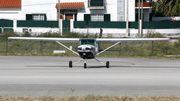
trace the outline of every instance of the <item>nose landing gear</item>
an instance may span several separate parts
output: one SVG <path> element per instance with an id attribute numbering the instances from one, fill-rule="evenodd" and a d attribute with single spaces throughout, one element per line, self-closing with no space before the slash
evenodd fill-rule
<path id="1" fill-rule="evenodd" d="M 87 64 L 85 62 L 84 64 L 84 69 L 88 68 L 87 67 Z"/>

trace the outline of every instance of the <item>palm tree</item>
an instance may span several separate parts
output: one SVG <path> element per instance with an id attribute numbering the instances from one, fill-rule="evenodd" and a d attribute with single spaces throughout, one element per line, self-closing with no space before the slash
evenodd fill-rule
<path id="1" fill-rule="evenodd" d="M 176 4 L 175 11 L 173 14 L 173 16 L 180 16 L 180 5 Z"/>
<path id="2" fill-rule="evenodd" d="M 156 8 L 155 12 L 158 12 L 158 7 L 160 0 L 156 0 Z"/>
<path id="3" fill-rule="evenodd" d="M 178 6 L 180 2 L 178 1 L 180 0 L 158 0 L 160 3 L 158 9 L 159 12 L 163 12 L 163 16 L 173 16 L 173 15 L 176 11 L 176 6 Z"/>

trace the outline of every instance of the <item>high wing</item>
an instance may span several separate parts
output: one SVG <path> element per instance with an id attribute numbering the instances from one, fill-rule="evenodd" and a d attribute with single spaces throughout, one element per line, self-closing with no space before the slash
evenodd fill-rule
<path id="1" fill-rule="evenodd" d="M 166 41 L 171 39 L 169 38 L 96 38 L 96 42 L 103 43 L 109 43 L 124 42 L 130 42 L 145 41 Z M 44 41 L 56 41 L 64 43 L 79 43 L 79 40 L 83 38 L 53 38 L 37 37 L 8 37 L 8 39 L 12 39 L 23 40 L 29 40 Z"/>
<path id="2" fill-rule="evenodd" d="M 171 39 L 169 38 L 98 38 L 97 37 L 96 42 L 103 43 L 110 43 L 123 42 L 132 42 L 145 41 L 166 41 Z"/>
<path id="3" fill-rule="evenodd" d="M 8 39 L 12 39 L 21 40 L 28 40 L 41 41 L 56 41 L 64 43 L 79 43 L 79 38 L 52 38 L 38 37 L 8 37 Z"/>
<path id="4" fill-rule="evenodd" d="M 131 42 L 146 41 L 166 41 L 171 39 L 169 38 L 90 38 L 93 39 L 98 43 L 116 43 L 111 46 L 107 48 L 95 55 L 96 56 L 97 56 L 102 53 L 108 50 L 116 45 L 120 43 L 127 42 Z M 8 39 L 24 40 L 28 40 L 41 41 L 54 41 L 56 42 L 67 49 L 78 55 L 79 55 L 78 53 L 69 48 L 63 44 L 61 43 L 79 43 L 83 38 L 55 38 L 39 37 L 8 37 Z M 87 40 L 85 39 L 89 40 L 88 38 L 84 38 L 84 40 Z"/>

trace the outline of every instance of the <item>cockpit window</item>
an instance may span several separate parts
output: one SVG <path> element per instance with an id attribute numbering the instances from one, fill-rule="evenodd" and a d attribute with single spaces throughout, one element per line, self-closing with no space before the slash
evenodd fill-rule
<path id="1" fill-rule="evenodd" d="M 96 45 L 95 39 L 81 39 L 80 41 L 80 45 L 88 44 L 89 45 Z"/>
<path id="2" fill-rule="evenodd" d="M 94 45 L 94 40 L 82 40 L 82 44 L 87 44 Z"/>

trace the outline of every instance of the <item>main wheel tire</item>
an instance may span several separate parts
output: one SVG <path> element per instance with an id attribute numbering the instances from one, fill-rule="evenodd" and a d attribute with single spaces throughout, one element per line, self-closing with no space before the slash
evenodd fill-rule
<path id="1" fill-rule="evenodd" d="M 87 64 L 85 62 L 84 64 L 84 69 L 88 68 L 87 67 Z"/>
<path id="2" fill-rule="evenodd" d="M 106 64 L 106 68 L 109 68 L 109 61 L 107 61 Z"/>
<path id="3" fill-rule="evenodd" d="M 72 61 L 69 61 L 69 68 L 72 68 Z"/>

